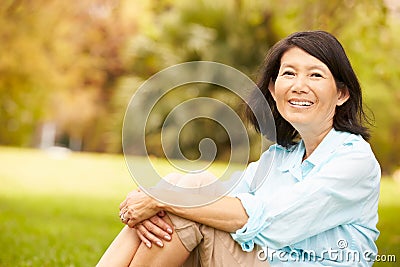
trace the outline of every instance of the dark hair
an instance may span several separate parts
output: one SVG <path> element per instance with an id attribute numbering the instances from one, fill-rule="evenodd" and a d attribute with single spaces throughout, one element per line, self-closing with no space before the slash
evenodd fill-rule
<path id="1" fill-rule="evenodd" d="M 304 32 L 297 32 L 292 34 L 278 42 L 270 49 L 265 59 L 261 74 L 261 78 L 256 89 L 261 91 L 270 106 L 271 111 L 275 122 L 276 130 L 276 142 L 285 147 L 289 147 L 294 144 L 299 135 L 296 129 L 288 122 L 284 119 L 278 111 L 276 104 L 268 88 L 270 81 L 275 82 L 280 67 L 282 55 L 291 48 L 298 47 L 321 61 L 329 68 L 335 80 L 338 90 L 348 90 L 350 96 L 348 100 L 340 106 L 336 106 L 336 111 L 333 120 L 333 125 L 334 129 L 361 135 L 366 141 L 370 137 L 368 128 L 363 126 L 363 122 L 370 123 L 363 110 L 362 101 L 362 94 L 360 85 L 343 48 L 339 41 L 332 34 L 322 31 L 306 31 Z M 254 126 L 256 130 L 269 137 L 269 133 L 262 130 L 260 125 L 267 123 L 257 121 L 255 114 L 262 112 L 260 103 L 265 100 L 257 99 L 259 94 L 253 93 L 250 97 L 249 104 L 246 108 L 246 115 L 250 123 Z M 249 108 L 253 106 L 253 111 Z"/>

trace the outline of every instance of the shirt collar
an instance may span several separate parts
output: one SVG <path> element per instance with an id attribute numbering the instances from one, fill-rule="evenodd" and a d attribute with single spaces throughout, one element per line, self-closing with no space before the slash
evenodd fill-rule
<path id="1" fill-rule="evenodd" d="M 326 161 L 327 158 L 340 146 L 345 143 L 345 141 L 352 133 L 336 131 L 333 127 L 313 152 L 306 160 L 314 166 Z M 278 169 L 283 172 L 295 167 L 296 165 L 300 165 L 305 152 L 304 143 L 302 139 L 300 142 L 292 147 L 284 150 L 289 154 L 285 160 L 281 164 Z"/>
<path id="2" fill-rule="evenodd" d="M 300 164 L 305 151 L 304 145 L 302 139 L 300 142 L 287 149 L 284 149 L 287 156 L 282 160 L 281 165 L 277 168 L 281 171 L 284 172 L 295 167 L 295 166 Z"/>
<path id="3" fill-rule="evenodd" d="M 326 161 L 337 149 L 338 148 L 345 143 L 346 139 L 352 134 L 348 132 L 336 131 L 333 127 L 313 152 L 305 161 L 309 162 L 315 166 L 320 164 Z"/>

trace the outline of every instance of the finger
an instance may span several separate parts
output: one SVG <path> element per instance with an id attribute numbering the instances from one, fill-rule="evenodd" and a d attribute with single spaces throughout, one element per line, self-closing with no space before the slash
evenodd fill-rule
<path id="1" fill-rule="evenodd" d="M 120 203 L 119 208 L 121 211 L 126 205 L 127 199 L 124 200 L 124 201 Z"/>
<path id="2" fill-rule="evenodd" d="M 146 220 L 142 222 L 143 225 L 147 230 L 148 231 L 157 237 L 164 240 L 169 241 L 171 240 L 171 236 L 165 231 L 157 225 L 151 221 L 151 218 L 150 220 Z M 157 217 L 156 215 L 155 217 Z"/>
<path id="3" fill-rule="evenodd" d="M 126 224 L 127 220 L 127 218 L 125 218 L 124 213 L 120 212 L 119 215 L 119 217 L 122 223 Z"/>
<path id="4" fill-rule="evenodd" d="M 151 232 L 142 224 L 140 224 L 136 226 L 136 229 L 148 240 L 160 247 L 163 247 L 163 245 L 162 241 L 158 238 Z M 147 243 L 146 244 L 147 246 Z"/>
<path id="5" fill-rule="evenodd" d="M 138 224 L 136 223 L 140 223 L 138 221 L 134 221 L 134 220 L 129 218 L 125 223 L 125 224 L 131 228 L 133 228 Z"/>
<path id="6" fill-rule="evenodd" d="M 122 223 L 126 224 L 128 222 L 129 218 L 126 216 L 129 215 L 125 212 L 127 211 L 126 209 L 122 209 L 119 213 L 119 217 L 122 222 Z"/>
<path id="7" fill-rule="evenodd" d="M 121 209 L 120 210 L 119 215 L 121 218 L 122 220 L 122 217 L 121 216 L 125 214 L 127 212 L 127 208 L 125 207 Z"/>
<path id="8" fill-rule="evenodd" d="M 141 241 L 149 248 L 151 248 L 151 243 L 140 231 L 136 229 L 137 234 Z"/>
<path id="9" fill-rule="evenodd" d="M 150 218 L 150 221 L 154 224 L 168 233 L 171 234 L 173 233 L 173 227 L 170 225 L 163 219 L 158 216 L 154 216 Z"/>

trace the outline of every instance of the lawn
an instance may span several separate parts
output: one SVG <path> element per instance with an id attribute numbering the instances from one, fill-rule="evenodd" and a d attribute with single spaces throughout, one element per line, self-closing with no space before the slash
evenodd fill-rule
<path id="1" fill-rule="evenodd" d="M 103 252 L 122 226 L 118 217 L 118 206 L 128 191 L 135 187 L 121 155 L 114 155 L 79 153 L 65 154 L 44 152 L 36 150 L 20 149 L 0 147 L 0 262 L 0 267 L 29 266 L 94 266 Z M 393 254 L 400 262 L 400 185 L 389 179 L 383 179 L 382 186 L 379 227 L 382 233 L 378 241 L 380 254 Z M 396 263 L 378 263 L 373 266 L 396 266 Z M 159 162 L 160 166 L 166 163 Z"/>

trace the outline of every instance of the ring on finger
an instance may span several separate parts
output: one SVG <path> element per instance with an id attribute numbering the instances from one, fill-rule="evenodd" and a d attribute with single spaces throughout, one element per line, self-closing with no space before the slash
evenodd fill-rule
<path id="1" fill-rule="evenodd" d="M 124 222 L 129 220 L 129 218 L 125 217 L 125 215 L 127 211 L 127 209 L 125 209 L 121 211 L 120 214 L 120 219 Z"/>

